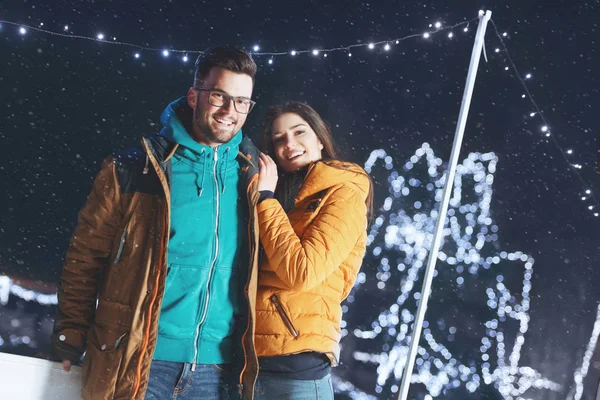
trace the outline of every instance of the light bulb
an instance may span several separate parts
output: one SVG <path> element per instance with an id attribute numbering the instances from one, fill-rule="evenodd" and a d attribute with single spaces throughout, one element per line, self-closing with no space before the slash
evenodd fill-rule
<path id="1" fill-rule="evenodd" d="M 97 35 L 97 39 L 102 40 L 104 39 L 104 34 L 100 33 Z"/>

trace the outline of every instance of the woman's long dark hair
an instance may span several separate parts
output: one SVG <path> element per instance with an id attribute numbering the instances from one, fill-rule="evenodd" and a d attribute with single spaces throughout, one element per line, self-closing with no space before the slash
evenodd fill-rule
<path id="1" fill-rule="evenodd" d="M 272 124 L 279 117 L 284 114 L 290 113 L 295 114 L 307 122 L 312 129 L 323 146 L 322 153 L 322 161 L 340 160 L 335 144 L 332 137 L 330 128 L 320 115 L 310 105 L 300 102 L 292 101 L 284 104 L 270 107 L 263 122 L 261 146 L 261 150 L 276 160 L 272 135 Z M 291 173 L 286 173 L 280 174 L 280 178 L 277 186 L 276 197 L 287 212 L 294 206 L 295 199 L 305 177 L 306 169 Z M 369 193 L 366 200 L 367 211 L 369 221 L 372 221 L 373 211 L 373 185 L 369 176 L 370 183 L 369 188 Z"/>

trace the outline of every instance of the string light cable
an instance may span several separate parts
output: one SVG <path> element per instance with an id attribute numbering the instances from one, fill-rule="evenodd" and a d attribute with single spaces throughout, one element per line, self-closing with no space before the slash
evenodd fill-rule
<path id="1" fill-rule="evenodd" d="M 531 74 L 525 74 L 525 80 L 512 58 L 503 37 L 507 37 L 507 33 L 501 33 L 493 19 L 490 20 L 510 67 L 506 66 L 505 70 L 512 69 L 524 90 L 523 98 L 528 98 L 534 111 L 530 113 L 530 118 L 538 115 L 543 124 L 540 128 L 541 132 L 556 146 L 569 166 L 569 170 L 576 176 L 583 188 L 580 197 L 582 201 L 587 202 L 587 207 L 595 217 L 600 217 L 600 202 L 579 172 L 584 167 L 580 164 L 572 162 L 569 156 L 574 152 L 570 149 L 566 150 L 561 146 L 556 137 L 552 134 L 548 120 L 534 99 L 525 81 L 531 78 Z M 468 33 L 471 22 L 478 21 L 477 17 L 470 20 L 462 21 L 452 25 L 444 26 L 440 21 L 429 25 L 430 30 L 423 33 L 413 33 L 399 38 L 375 42 L 346 45 L 323 49 L 307 49 L 269 52 L 261 51 L 259 45 L 252 46 L 251 55 L 260 56 L 270 57 L 267 64 L 272 65 L 274 61 L 272 57 L 293 56 L 304 54 L 327 57 L 328 53 L 341 52 L 346 52 L 348 56 L 352 57 L 352 50 L 366 47 L 370 50 L 383 47 L 384 51 L 390 51 L 393 45 L 414 38 L 420 37 L 428 39 L 435 35 L 448 30 L 448 38 L 454 38 L 454 29 L 464 26 L 463 31 Z M 44 28 L 43 22 L 38 27 L 0 19 L 0 30 L 4 24 L 18 27 L 20 35 L 26 35 L 29 30 L 66 38 L 89 40 L 102 43 L 120 45 L 137 49 L 133 56 L 137 59 L 141 58 L 141 51 L 147 51 L 160 52 L 164 57 L 168 57 L 171 53 L 183 54 L 182 58 L 183 62 L 189 61 L 189 54 L 201 54 L 207 50 L 179 49 L 172 49 L 144 46 L 128 42 L 118 41 L 116 37 L 111 37 L 99 32 L 95 37 L 71 33 L 71 28 L 66 24 L 61 32 Z M 499 53 L 500 49 L 496 47 L 495 52 Z"/>

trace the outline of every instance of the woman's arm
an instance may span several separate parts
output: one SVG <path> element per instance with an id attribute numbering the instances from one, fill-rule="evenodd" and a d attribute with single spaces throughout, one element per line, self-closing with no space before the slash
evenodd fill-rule
<path id="1" fill-rule="evenodd" d="M 258 204 L 258 216 L 260 237 L 269 263 L 269 267 L 291 289 L 297 291 L 307 291 L 322 283 L 348 257 L 360 236 L 367 228 L 367 213 L 364 196 L 348 185 L 343 185 L 328 196 L 311 225 L 301 240 L 295 233 L 288 217 L 277 200 L 267 199 Z"/>

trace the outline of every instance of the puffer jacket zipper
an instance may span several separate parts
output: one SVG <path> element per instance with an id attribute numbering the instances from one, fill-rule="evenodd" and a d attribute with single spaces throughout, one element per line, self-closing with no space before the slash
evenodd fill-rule
<path id="1" fill-rule="evenodd" d="M 113 262 L 113 265 L 116 265 L 120 260 L 121 255 L 126 241 L 127 233 L 127 226 L 126 226 L 122 234 L 117 252 L 117 253 Z"/>
<path id="2" fill-rule="evenodd" d="M 220 214 L 220 193 L 218 185 L 217 173 L 218 153 L 218 146 L 214 148 L 214 163 L 213 170 L 215 186 L 215 192 L 216 214 L 214 230 L 215 236 L 215 252 L 214 257 L 211 263 L 206 285 L 206 298 L 201 318 L 197 325 L 194 346 L 194 357 L 191 368 L 191 371 L 195 371 L 198 349 L 198 345 L 200 330 L 202 325 L 205 321 L 207 315 L 210 296 L 210 285 L 216 262 L 218 257 L 219 247 L 219 239 L 218 230 Z"/>
<path id="3" fill-rule="evenodd" d="M 273 294 L 270 298 L 276 309 L 282 319 L 284 324 L 294 338 L 298 338 L 299 334 L 292 322 L 289 316 L 283 307 L 277 295 Z"/>
<path id="4" fill-rule="evenodd" d="M 152 310 L 158 297 L 158 288 L 162 275 L 162 267 L 158 267 L 154 287 L 150 300 L 147 306 L 147 315 L 142 342 L 142 346 L 140 350 L 136 367 L 136 371 L 132 398 L 136 398 L 140 389 L 142 378 L 142 365 L 144 360 L 144 356 L 149 345 L 150 329 L 153 322 L 152 317 Z M 165 202 L 166 210 L 162 235 L 164 239 L 163 245 L 160 247 L 159 252 L 164 262 L 163 266 L 166 266 L 167 254 L 166 250 L 168 246 L 170 226 L 170 188 L 163 183 L 163 188 L 165 192 Z M 156 171 L 157 176 L 164 174 L 158 165 L 158 162 L 151 153 L 151 149 L 144 138 L 142 143 L 149 161 L 150 161 Z M 151 259 L 152 247 L 148 256 Z M 152 160 L 149 159 L 152 155 Z"/>

